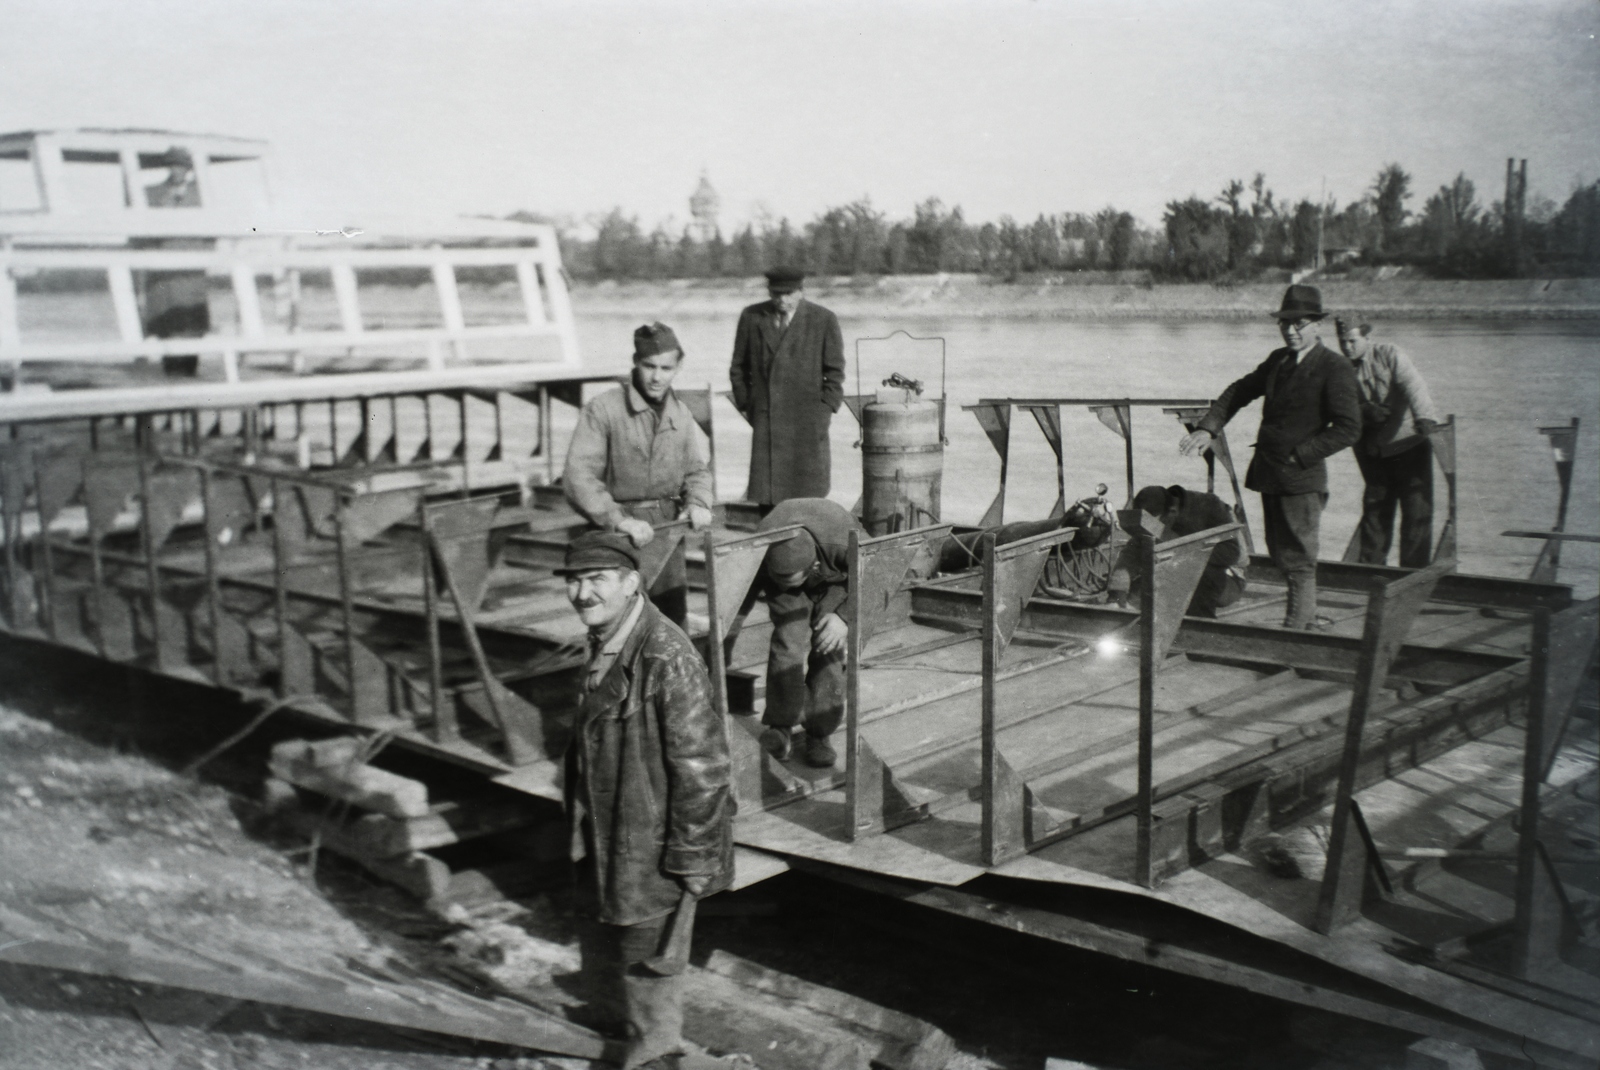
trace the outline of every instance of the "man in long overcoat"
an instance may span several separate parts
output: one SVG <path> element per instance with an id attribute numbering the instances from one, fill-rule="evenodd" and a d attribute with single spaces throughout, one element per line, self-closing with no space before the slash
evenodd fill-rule
<path id="1" fill-rule="evenodd" d="M 804 298 L 802 273 L 792 268 L 777 268 L 766 273 L 770 300 L 744 308 L 737 325 L 730 371 L 734 405 L 753 430 L 747 499 L 768 507 L 793 497 L 826 497 L 831 486 L 830 420 L 842 404 L 845 367 L 842 334 L 834 313 Z"/>
<path id="2" fill-rule="evenodd" d="M 1318 630 L 1316 570 L 1321 514 L 1328 498 L 1325 458 L 1354 444 L 1361 435 L 1362 419 L 1357 378 L 1349 360 L 1322 345 L 1310 327 L 1324 317 L 1319 290 L 1310 285 L 1290 285 L 1276 314 L 1284 344 L 1255 369 L 1226 388 L 1194 429 L 1179 442 L 1184 455 L 1209 449 L 1214 436 L 1239 410 L 1259 397 L 1264 401 L 1255 454 L 1247 471 L 1246 487 L 1261 493 L 1268 554 L 1289 585 L 1285 628 Z"/>
<path id="3" fill-rule="evenodd" d="M 602 1015 L 620 987 L 628 1038 L 623 1070 L 671 1070 L 682 1050 L 682 976 L 653 974 L 643 963 L 661 952 L 666 925 L 685 895 L 699 898 L 727 888 L 732 876 L 730 756 L 725 725 L 713 708 L 705 665 L 687 637 L 658 611 L 641 592 L 637 548 L 620 532 L 587 532 L 570 543 L 563 570 L 569 600 L 589 631 L 590 658 L 585 670 L 584 695 L 567 758 L 566 799 L 579 875 L 579 900 L 600 923 L 591 944 L 600 959 L 583 963 L 592 988 L 601 991 Z"/>

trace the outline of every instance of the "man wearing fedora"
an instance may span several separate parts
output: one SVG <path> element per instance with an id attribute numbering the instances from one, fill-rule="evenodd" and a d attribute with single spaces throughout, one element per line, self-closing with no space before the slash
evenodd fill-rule
<path id="1" fill-rule="evenodd" d="M 787 266 L 766 272 L 769 300 L 744 308 L 738 320 L 730 370 L 734 406 L 753 428 L 747 499 L 761 504 L 764 510 L 789 498 L 827 496 L 831 487 L 830 420 L 842 404 L 845 367 L 842 334 L 834 313 L 804 298 L 803 273 Z"/>
<path id="2" fill-rule="evenodd" d="M 595 996 L 597 1017 L 626 1025 L 625 1070 L 672 1070 L 682 1049 L 682 974 L 651 970 L 646 964 L 662 951 L 669 918 L 687 902 L 729 887 L 732 869 L 730 757 L 725 725 L 712 706 L 707 669 L 689 639 L 642 596 L 637 547 L 622 533 L 586 532 L 571 542 L 561 569 L 570 603 L 588 630 L 589 655 L 582 682 L 583 697 L 566 757 L 565 793 L 581 907 L 599 923 L 585 933 L 584 979 Z"/>
<path id="3" fill-rule="evenodd" d="M 1399 564 L 1406 568 L 1426 568 L 1432 554 L 1432 447 L 1426 436 L 1438 427 L 1438 414 L 1424 379 L 1404 351 L 1394 344 L 1374 342 L 1370 337 L 1371 327 L 1358 313 L 1340 313 L 1335 320 L 1339 346 L 1355 368 L 1361 395 L 1363 432 L 1354 452 L 1364 480 L 1363 509 L 1358 531 L 1360 564 L 1386 564 L 1393 538 L 1397 507 L 1400 517 Z M 1405 423 L 1409 412 L 1417 436 L 1407 448 L 1401 440 L 1407 438 Z"/>
<path id="4" fill-rule="evenodd" d="M 596 397 L 585 406 L 571 440 L 563 478 L 566 500 L 594 526 L 624 534 L 639 548 L 653 540 L 653 525 L 687 517 L 696 532 L 712 523 L 713 492 L 704 435 L 688 408 L 670 388 L 685 355 L 672 329 L 659 321 L 635 330 L 632 374 L 627 384 Z M 651 600 L 680 628 L 687 619 L 687 572 L 682 555 L 672 556 L 650 589 Z"/>
<path id="5" fill-rule="evenodd" d="M 1328 496 L 1325 458 L 1354 444 L 1361 435 L 1360 393 L 1351 361 L 1322 345 L 1310 327 L 1324 316 L 1319 290 L 1311 285 L 1289 285 L 1276 316 L 1284 344 L 1253 371 L 1226 387 L 1194 430 L 1179 442 L 1184 456 L 1208 450 L 1215 434 L 1243 407 L 1258 398 L 1263 399 L 1262 418 L 1245 486 L 1261 494 L 1267 549 L 1272 562 L 1284 575 L 1289 589 L 1285 628 L 1318 630 L 1326 625 L 1316 616 L 1317 596 L 1316 570 L 1320 518 Z"/>

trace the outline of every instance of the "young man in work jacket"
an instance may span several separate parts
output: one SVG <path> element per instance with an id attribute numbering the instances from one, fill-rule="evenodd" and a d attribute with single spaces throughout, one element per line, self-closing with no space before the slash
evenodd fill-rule
<path id="1" fill-rule="evenodd" d="M 620 531 L 641 548 L 653 539 L 653 526 L 686 516 L 696 532 L 712 524 L 712 484 L 703 432 L 671 387 L 684 355 L 673 330 L 659 322 L 638 328 L 634 335 L 633 370 L 628 383 L 586 404 L 570 442 L 563 479 L 567 501 L 583 516 L 602 530 Z M 687 578 L 684 560 L 675 556 L 657 578 L 650 591 L 653 602 L 676 624 L 683 628 L 687 615 Z"/>
<path id="2" fill-rule="evenodd" d="M 847 586 L 849 532 L 860 527 L 848 510 L 826 498 L 793 498 L 778 504 L 758 523 L 758 532 L 799 524 L 804 530 L 768 550 L 763 566 L 773 632 L 770 640 L 762 746 L 781 761 L 789 758 L 797 742 L 796 729 L 803 727 L 803 759 L 810 765 L 823 769 L 834 765 L 838 757 L 829 737 L 838 729 L 844 714 L 846 643 L 850 593 Z"/>
<path id="3" fill-rule="evenodd" d="M 802 273 L 792 268 L 777 268 L 767 273 L 769 300 L 744 308 L 738 321 L 730 370 L 734 406 L 752 427 L 750 472 L 746 498 L 768 508 L 789 498 L 827 496 L 831 483 L 830 420 L 842 405 L 845 363 L 841 330 L 834 313 L 804 298 Z"/>
<path id="4" fill-rule="evenodd" d="M 1403 436 L 1406 414 L 1410 413 L 1417 436 L 1426 436 L 1438 427 L 1438 414 L 1425 381 L 1403 350 L 1391 344 L 1372 342 L 1370 325 L 1352 312 L 1335 318 L 1340 349 L 1355 367 L 1360 393 L 1364 429 L 1354 452 L 1365 483 L 1359 532 L 1360 564 L 1386 564 L 1393 538 L 1396 509 L 1400 515 L 1400 566 L 1420 569 L 1430 564 L 1432 543 L 1432 448 L 1426 437 L 1388 457 L 1383 451 Z"/>
<path id="5" fill-rule="evenodd" d="M 579 904 L 600 923 L 586 942 L 584 970 L 602 1018 L 613 1016 L 619 986 L 627 1039 L 623 1069 L 673 1070 L 682 1049 L 682 975 L 655 973 L 643 964 L 663 951 L 663 935 L 686 895 L 697 899 L 729 887 L 732 873 L 730 758 L 725 725 L 712 706 L 706 667 L 688 638 L 641 595 L 637 548 L 621 533 L 587 532 L 570 543 L 562 570 L 570 603 L 588 629 L 589 659 L 584 672 L 583 696 L 566 762 L 566 801 L 578 871 Z"/>
<path id="6" fill-rule="evenodd" d="M 1169 487 L 1149 486 L 1140 490 L 1133 500 L 1133 507 L 1159 519 L 1163 527 L 1158 543 L 1236 522 L 1233 510 L 1216 495 L 1174 485 Z M 1218 610 L 1236 602 L 1245 590 L 1244 576 L 1237 567 L 1242 556 L 1238 539 L 1229 539 L 1214 546 L 1186 611 L 1188 615 L 1215 618 Z M 1137 542 L 1131 540 L 1124 545 L 1111 571 L 1108 593 L 1120 606 L 1126 606 L 1134 583 L 1140 580 Z"/>
<path id="7" fill-rule="evenodd" d="M 1323 346 L 1310 327 L 1324 317 L 1319 290 L 1309 285 L 1290 285 L 1276 314 L 1284 344 L 1254 370 L 1225 388 L 1195 429 L 1180 441 L 1180 451 L 1186 456 L 1209 448 L 1216 433 L 1243 407 L 1258 398 L 1264 399 L 1256 451 L 1247 472 L 1246 487 L 1261 493 L 1267 549 L 1273 563 L 1284 575 L 1289 589 L 1285 628 L 1320 630 L 1327 625 L 1317 619 L 1316 562 L 1318 558 L 1320 518 L 1328 496 L 1325 458 L 1355 443 L 1361 433 L 1361 413 L 1355 373 L 1349 360 Z"/>

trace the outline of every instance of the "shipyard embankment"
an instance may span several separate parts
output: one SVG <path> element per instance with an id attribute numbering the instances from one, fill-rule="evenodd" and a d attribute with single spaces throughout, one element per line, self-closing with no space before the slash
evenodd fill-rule
<path id="1" fill-rule="evenodd" d="M 1203 283 L 1153 284 L 1142 272 L 1049 275 L 1010 282 L 982 275 L 861 276 L 817 277 L 807 281 L 807 294 L 842 315 L 873 317 L 922 316 L 973 318 L 1226 320 L 1255 317 L 1279 305 L 1284 280 L 1227 285 Z M 1439 280 L 1402 277 L 1390 278 L 1335 277 L 1310 279 L 1322 289 L 1325 308 L 1360 310 L 1385 319 L 1456 319 L 1491 320 L 1600 319 L 1600 279 Z M 571 294 L 577 314 L 665 315 L 669 313 L 735 315 L 740 307 L 765 298 L 764 283 L 756 279 L 693 279 L 576 283 Z"/>

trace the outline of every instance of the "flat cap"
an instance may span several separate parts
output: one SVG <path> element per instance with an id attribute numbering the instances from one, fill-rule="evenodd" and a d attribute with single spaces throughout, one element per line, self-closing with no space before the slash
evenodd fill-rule
<path id="1" fill-rule="evenodd" d="M 805 276 L 803 272 L 791 266 L 779 266 L 765 272 L 769 290 L 781 293 L 793 292 L 801 288 Z"/>
<path id="2" fill-rule="evenodd" d="M 575 538 L 568 546 L 563 567 L 552 570 L 556 575 L 569 576 L 588 571 L 616 568 L 638 570 L 640 566 L 639 554 L 629 537 L 620 533 L 600 531 L 587 531 Z"/>
<path id="3" fill-rule="evenodd" d="M 641 326 L 633 333 L 634 359 L 674 352 L 682 353 L 682 348 L 673 330 L 663 323 L 657 321 L 651 324 Z"/>

